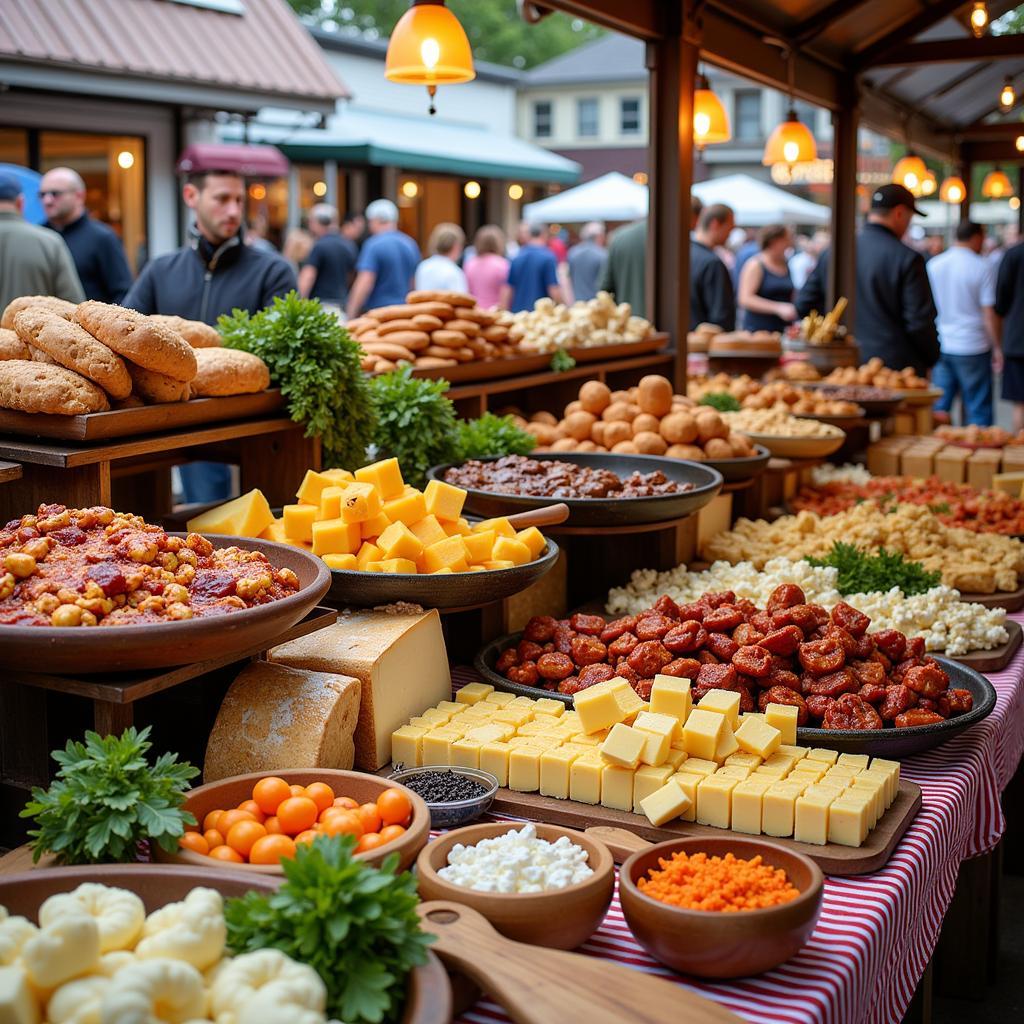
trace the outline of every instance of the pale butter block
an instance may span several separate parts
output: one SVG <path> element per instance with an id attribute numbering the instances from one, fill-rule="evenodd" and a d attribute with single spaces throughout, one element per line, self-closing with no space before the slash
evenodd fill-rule
<path id="1" fill-rule="evenodd" d="M 513 748 L 504 742 L 496 741 L 482 744 L 480 750 L 479 768 L 490 773 L 498 779 L 499 786 L 506 787 L 508 782 L 508 776 L 510 755 Z"/>
<path id="2" fill-rule="evenodd" d="M 672 716 L 681 724 L 685 722 L 692 708 L 691 680 L 657 674 L 651 687 L 650 703 L 652 712 Z"/>
<path id="3" fill-rule="evenodd" d="M 697 786 L 696 823 L 727 829 L 731 826 L 731 799 L 734 788 L 739 784 L 740 780 L 730 777 L 716 774 L 705 778 Z"/>
<path id="4" fill-rule="evenodd" d="M 768 725 L 778 730 L 781 736 L 780 743 L 790 745 L 796 744 L 799 709 L 795 706 L 770 703 L 765 708 L 765 720 Z"/>
<path id="5" fill-rule="evenodd" d="M 713 761 L 723 732 L 727 722 L 725 715 L 711 710 L 698 708 L 691 712 L 683 727 L 683 748 L 689 756 Z"/>
<path id="6" fill-rule="evenodd" d="M 683 772 L 678 772 L 671 776 L 671 780 L 682 789 L 689 801 L 689 807 L 680 814 L 681 820 L 693 822 L 696 820 L 696 811 L 697 789 L 703 777 Z"/>
<path id="7" fill-rule="evenodd" d="M 359 611 L 324 629 L 274 648 L 267 655 L 271 662 L 295 668 L 346 675 L 360 680 L 361 692 L 358 720 L 354 734 L 356 768 L 373 772 L 391 761 L 390 741 L 392 732 L 418 712 L 451 696 L 451 678 L 439 614 L 435 608 L 422 613 L 392 614 Z"/>
<path id="8" fill-rule="evenodd" d="M 690 800 L 681 787 L 670 779 L 659 789 L 645 797 L 641 802 L 641 809 L 653 826 L 659 826 L 685 813 L 690 808 Z"/>
<path id="9" fill-rule="evenodd" d="M 632 810 L 636 813 L 642 813 L 642 801 L 648 796 L 663 786 L 674 773 L 669 765 L 653 766 L 644 765 L 635 771 L 633 783 L 633 805 Z"/>

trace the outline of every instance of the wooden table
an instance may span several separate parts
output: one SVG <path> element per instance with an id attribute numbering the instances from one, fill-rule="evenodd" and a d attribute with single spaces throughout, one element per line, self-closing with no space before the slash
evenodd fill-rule
<path id="1" fill-rule="evenodd" d="M 12 462 L 0 461 L 0 484 L 17 480 L 21 478 L 22 474 L 22 468 L 20 464 Z"/>

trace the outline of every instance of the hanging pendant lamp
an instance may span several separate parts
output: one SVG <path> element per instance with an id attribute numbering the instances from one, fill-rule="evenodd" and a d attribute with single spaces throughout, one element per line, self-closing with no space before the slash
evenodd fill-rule
<path id="1" fill-rule="evenodd" d="M 712 144 L 724 143 L 731 139 L 731 131 L 727 113 L 720 99 L 711 89 L 706 75 L 700 73 L 697 77 L 693 103 L 693 132 L 694 144 L 699 148 Z"/>
<path id="2" fill-rule="evenodd" d="M 817 149 L 815 140 L 810 128 L 799 121 L 797 115 L 793 98 L 794 90 L 794 52 L 788 44 L 780 40 L 768 39 L 767 42 L 780 47 L 782 57 L 787 63 L 787 70 L 790 105 L 786 115 L 786 119 L 773 130 L 766 143 L 761 164 L 768 166 L 783 162 L 791 167 L 794 163 L 814 161 L 817 157 Z"/>
<path id="3" fill-rule="evenodd" d="M 903 186 L 912 192 L 919 190 L 928 173 L 928 169 L 923 159 L 918 156 L 911 151 L 897 161 L 892 174 L 892 181 Z"/>
<path id="4" fill-rule="evenodd" d="M 984 179 L 981 190 L 984 197 L 991 199 L 998 199 L 1007 198 L 1013 194 L 1013 186 L 1008 176 L 997 165 Z"/>
<path id="5" fill-rule="evenodd" d="M 939 199 L 944 202 L 954 205 L 959 205 L 966 198 L 967 192 L 966 186 L 962 178 L 957 175 L 952 175 L 944 180 L 941 185 L 939 191 Z"/>
<path id="6" fill-rule="evenodd" d="M 434 114 L 436 110 L 434 102 L 437 86 L 464 83 L 475 78 L 471 48 L 464 29 L 456 17 L 445 5 L 444 0 L 413 0 L 412 5 L 396 24 L 389 41 L 386 57 L 385 76 L 391 82 L 426 86 L 430 98 L 429 113 Z"/>

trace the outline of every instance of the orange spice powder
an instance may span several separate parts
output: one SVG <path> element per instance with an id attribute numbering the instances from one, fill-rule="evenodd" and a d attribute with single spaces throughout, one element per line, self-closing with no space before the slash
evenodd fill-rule
<path id="1" fill-rule="evenodd" d="M 660 870 L 652 869 L 646 878 L 638 879 L 637 887 L 646 895 L 665 903 L 685 909 L 718 912 L 734 912 L 771 907 L 792 901 L 799 896 L 799 892 L 789 881 L 785 871 L 764 864 L 760 855 L 748 860 L 738 859 L 732 854 L 710 857 L 702 852 L 690 855 L 680 850 L 669 858 L 659 858 Z"/>

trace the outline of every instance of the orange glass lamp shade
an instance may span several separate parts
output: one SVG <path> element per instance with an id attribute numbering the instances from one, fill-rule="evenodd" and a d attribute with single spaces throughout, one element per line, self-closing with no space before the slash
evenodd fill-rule
<path id="1" fill-rule="evenodd" d="M 985 177 L 982 186 L 982 196 L 991 199 L 1007 198 L 1013 194 L 1013 187 L 1008 177 L 1001 169 L 997 167 Z"/>
<path id="2" fill-rule="evenodd" d="M 413 4 L 397 23 L 390 37 L 386 56 L 385 77 L 390 81 L 405 84 L 426 86 L 432 98 L 438 86 L 465 83 L 475 78 L 471 47 L 463 27 L 455 16 L 444 4 L 444 0 L 413 0 Z"/>
<path id="3" fill-rule="evenodd" d="M 705 76 L 699 75 L 693 103 L 693 142 L 699 147 L 727 142 L 731 139 L 731 130 L 727 113 L 721 101 L 711 89 Z"/>
<path id="4" fill-rule="evenodd" d="M 939 190 L 939 197 L 941 201 L 958 206 L 966 197 L 967 191 L 964 181 L 959 177 L 954 175 L 946 178 L 942 183 Z"/>
<path id="5" fill-rule="evenodd" d="M 898 161 L 893 170 L 892 178 L 893 182 L 902 185 L 912 192 L 920 190 L 921 186 L 928 174 L 928 169 L 922 158 L 913 153 L 909 153 Z"/>
<path id="6" fill-rule="evenodd" d="M 763 165 L 770 166 L 779 163 L 792 164 L 812 161 L 817 158 L 816 142 L 809 128 L 798 120 L 795 110 L 791 108 L 787 114 L 787 119 L 775 128 L 766 143 L 762 161 Z"/>
<path id="7" fill-rule="evenodd" d="M 929 169 L 920 185 L 920 191 L 922 196 L 929 196 L 935 193 L 938 186 L 935 174 Z"/>

